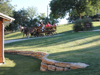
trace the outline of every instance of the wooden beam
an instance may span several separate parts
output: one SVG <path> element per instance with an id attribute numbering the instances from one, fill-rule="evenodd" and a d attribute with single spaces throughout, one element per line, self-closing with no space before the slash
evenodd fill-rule
<path id="1" fill-rule="evenodd" d="M 5 21 L 9 21 L 10 23 L 10 20 L 4 19 L 2 20 Z"/>
<path id="2" fill-rule="evenodd" d="M 0 18 L 0 63 L 3 63 L 3 27 L 2 22 L 3 24 L 3 18 Z"/>

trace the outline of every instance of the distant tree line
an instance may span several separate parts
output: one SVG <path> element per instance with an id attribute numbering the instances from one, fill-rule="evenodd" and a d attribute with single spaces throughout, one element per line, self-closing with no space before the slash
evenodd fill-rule
<path id="1" fill-rule="evenodd" d="M 81 16 L 81 19 L 83 19 L 87 17 L 88 18 L 90 18 L 94 21 L 100 21 L 100 13 L 98 14 L 96 14 L 92 16 Z M 65 20 L 68 20 L 69 24 L 70 22 L 74 23 L 75 21 L 75 20 L 79 19 L 79 16 L 72 15 L 70 16 Z"/>
<path id="2" fill-rule="evenodd" d="M 75 21 L 75 20 L 80 18 L 89 17 L 93 18 L 97 16 L 99 16 L 95 14 L 100 14 L 99 10 L 100 8 L 100 0 L 52 0 L 50 3 L 51 14 L 53 14 L 53 17 L 56 18 L 61 18 L 65 17 L 68 12 L 69 14 L 69 18 L 67 20 L 71 21 Z"/>
<path id="3" fill-rule="evenodd" d="M 21 25 L 22 26 L 31 27 L 35 27 L 38 23 L 39 22 L 44 21 L 42 22 L 46 24 L 48 22 L 53 23 L 57 23 L 58 22 L 57 19 L 53 19 L 53 18 L 49 16 L 49 17 L 48 19 L 45 15 L 45 13 L 39 13 L 37 12 L 37 8 L 35 7 L 29 7 L 25 9 L 23 8 L 17 11 L 15 10 L 15 6 L 12 6 L 10 2 L 10 0 L 6 0 L 4 3 L 0 4 L 0 12 L 7 15 L 12 17 L 15 18 L 15 21 L 14 21 L 8 25 L 9 24 L 5 25 L 5 30 L 14 31 L 19 30 L 19 26 Z"/>

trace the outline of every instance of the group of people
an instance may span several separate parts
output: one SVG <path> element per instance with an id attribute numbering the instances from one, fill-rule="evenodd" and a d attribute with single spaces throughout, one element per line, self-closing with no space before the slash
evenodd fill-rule
<path id="1" fill-rule="evenodd" d="M 57 25 L 53 24 L 53 25 L 48 22 L 47 22 L 46 26 L 45 24 L 42 23 L 44 22 L 39 22 L 37 26 L 40 27 L 42 27 L 41 31 L 42 29 L 42 33 L 45 29 L 43 28 L 48 27 L 52 27 Z"/>
<path id="2" fill-rule="evenodd" d="M 41 23 L 39 22 L 37 26 L 40 27 L 40 26 L 43 27 L 51 27 L 56 25 L 54 23 L 53 25 L 48 22 L 47 22 L 46 26 L 45 23 L 44 25 L 42 21 Z"/>

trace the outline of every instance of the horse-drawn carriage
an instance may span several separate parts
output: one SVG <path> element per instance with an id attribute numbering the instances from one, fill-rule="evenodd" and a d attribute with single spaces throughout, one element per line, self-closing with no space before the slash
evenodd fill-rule
<path id="1" fill-rule="evenodd" d="M 46 27 L 47 26 L 44 27 L 42 26 L 30 28 L 20 26 L 21 33 L 22 31 L 23 33 L 23 38 L 25 33 L 28 38 L 30 33 L 31 35 L 32 36 L 37 37 L 46 35 L 47 36 L 56 34 L 56 25 L 52 25 L 54 26 Z"/>
<path id="2" fill-rule="evenodd" d="M 56 32 L 56 26 L 52 26 L 48 27 L 37 27 L 37 32 L 40 34 L 38 35 L 43 34 L 47 36 L 50 35 L 54 35 Z"/>

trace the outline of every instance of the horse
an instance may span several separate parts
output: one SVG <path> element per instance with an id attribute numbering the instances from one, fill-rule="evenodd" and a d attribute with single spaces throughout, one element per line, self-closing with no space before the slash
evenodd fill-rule
<path id="1" fill-rule="evenodd" d="M 32 38 L 32 36 L 37 37 L 39 36 L 39 34 L 36 27 L 32 28 L 30 28 L 30 32 L 31 36 Z"/>
<path id="2" fill-rule="evenodd" d="M 24 37 L 25 33 L 28 39 L 29 37 L 29 29 L 26 27 L 20 26 L 20 30 L 22 34 L 23 32 L 23 39 Z"/>
<path id="3" fill-rule="evenodd" d="M 35 35 L 34 34 L 38 31 L 37 30 L 34 26 L 34 28 L 31 28 L 20 26 L 21 33 L 23 33 L 23 39 L 25 34 L 26 34 L 27 38 L 29 38 L 29 34 L 31 34 L 31 37 Z"/>

